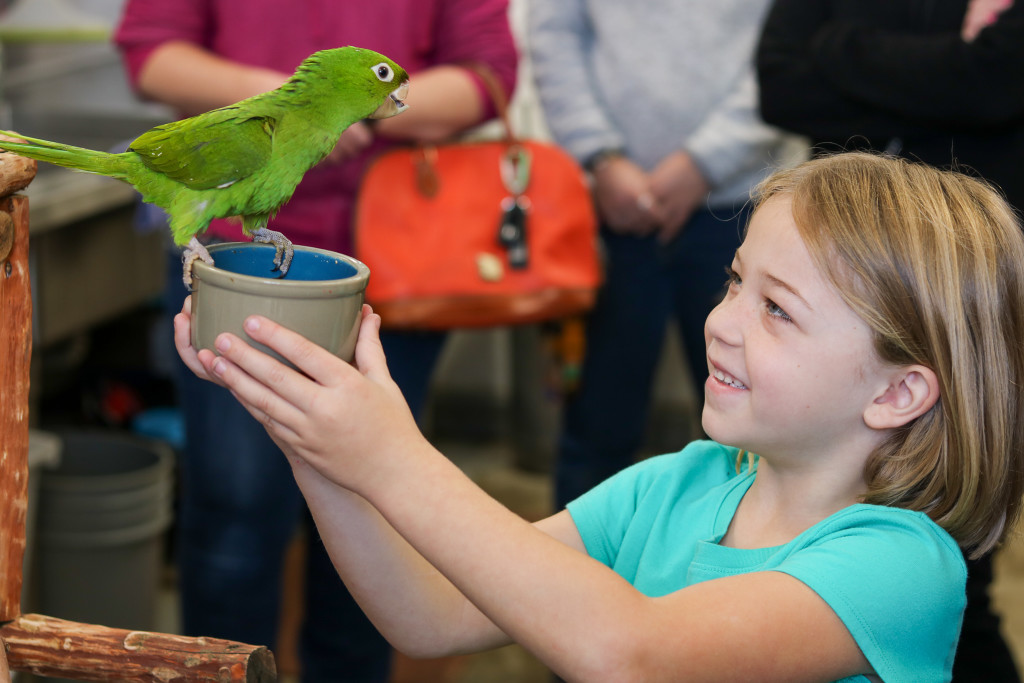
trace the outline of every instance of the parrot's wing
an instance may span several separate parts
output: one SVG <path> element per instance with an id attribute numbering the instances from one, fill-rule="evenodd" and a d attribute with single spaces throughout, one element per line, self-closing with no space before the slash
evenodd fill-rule
<path id="1" fill-rule="evenodd" d="M 195 117 L 158 126 L 143 134 L 131 143 L 129 150 L 136 153 L 147 167 L 183 184 L 192 189 L 201 190 L 228 186 L 262 168 L 270 159 L 275 121 L 271 118 L 247 115 L 241 108 L 227 107 Z"/>

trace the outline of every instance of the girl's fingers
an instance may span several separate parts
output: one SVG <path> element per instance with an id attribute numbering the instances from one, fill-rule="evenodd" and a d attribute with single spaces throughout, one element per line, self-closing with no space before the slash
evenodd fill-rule
<path id="1" fill-rule="evenodd" d="M 293 379 L 301 379 L 309 386 L 309 382 L 273 358 L 250 347 L 238 337 L 225 333 L 217 337 L 217 348 L 222 351 L 223 356 L 204 355 L 202 359 L 207 372 L 221 381 L 252 415 L 265 424 L 272 422 L 286 426 L 294 432 L 294 426 L 303 418 L 303 410 L 280 393 L 279 387 Z M 271 364 L 278 366 L 279 372 L 266 367 Z M 310 400 L 311 396 L 306 392 L 305 399 Z M 260 378 L 261 374 L 271 380 Z"/>
<path id="2" fill-rule="evenodd" d="M 269 347 L 288 360 L 314 381 L 325 386 L 334 386 L 338 381 L 338 374 L 345 372 L 348 365 L 323 348 L 292 331 L 262 316 L 251 316 L 245 320 L 244 329 L 250 338 Z M 277 370 L 276 366 L 285 367 L 274 360 L 275 366 L 262 363 L 258 366 L 261 370 Z M 257 354 L 265 358 L 270 359 L 264 354 Z M 293 385 L 288 388 L 302 388 Z M 299 378 L 298 373 L 292 373 Z"/>
<path id="3" fill-rule="evenodd" d="M 266 428 L 274 440 L 284 449 L 281 442 L 281 438 L 286 443 L 294 442 L 298 437 L 295 431 L 289 426 L 279 422 L 269 415 L 256 407 L 246 402 L 236 393 L 236 392 L 231 391 L 232 396 L 244 407 L 255 420 Z"/>
<path id="4" fill-rule="evenodd" d="M 195 350 L 192 348 L 190 338 L 190 321 L 186 313 L 180 313 L 175 316 L 173 321 L 174 327 L 174 339 L 175 347 L 181 357 L 188 367 L 195 372 L 196 370 L 194 359 Z"/>
<path id="5" fill-rule="evenodd" d="M 362 319 L 355 351 L 355 364 L 364 375 L 378 383 L 382 380 L 391 380 L 380 338 L 381 317 L 373 312 L 371 306 L 363 304 Z"/>
<path id="6" fill-rule="evenodd" d="M 206 371 L 205 367 L 198 357 L 197 351 L 191 346 L 191 334 L 190 297 L 187 297 L 182 310 L 174 319 L 174 341 L 177 352 L 188 368 L 195 374 L 201 378 L 215 381 Z"/>

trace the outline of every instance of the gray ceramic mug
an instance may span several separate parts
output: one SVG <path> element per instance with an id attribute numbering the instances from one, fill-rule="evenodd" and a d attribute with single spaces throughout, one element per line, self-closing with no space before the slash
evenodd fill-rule
<path id="1" fill-rule="evenodd" d="M 214 266 L 198 260 L 193 265 L 192 320 L 192 345 L 197 349 L 205 348 L 213 350 L 216 337 L 223 332 L 231 332 L 276 358 L 291 365 L 275 352 L 251 340 L 243 329 L 244 319 L 253 314 L 262 315 L 298 333 L 346 361 L 352 360 L 361 317 L 361 310 L 369 274 L 367 266 L 354 258 L 326 250 L 295 246 L 293 260 L 286 277 L 281 278 L 271 269 L 275 249 L 271 245 L 237 242 L 211 245 L 209 250 Z"/>

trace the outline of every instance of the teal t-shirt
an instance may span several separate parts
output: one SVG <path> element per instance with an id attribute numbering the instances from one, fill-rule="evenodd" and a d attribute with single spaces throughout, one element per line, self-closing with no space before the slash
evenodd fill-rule
<path id="1" fill-rule="evenodd" d="M 764 570 L 782 571 L 802 581 L 822 597 L 842 620 L 877 673 L 887 683 L 921 683 L 949 681 L 965 603 L 966 564 L 956 542 L 923 513 L 875 505 L 856 504 L 834 513 L 782 546 L 757 549 L 737 549 L 718 545 L 755 474 L 747 468 L 736 474 L 736 449 L 705 440 L 688 445 L 682 452 L 643 461 L 609 479 L 567 506 L 590 555 L 619 573 L 645 595 L 657 597 L 709 579 Z M 860 676 L 846 680 L 866 681 Z"/>

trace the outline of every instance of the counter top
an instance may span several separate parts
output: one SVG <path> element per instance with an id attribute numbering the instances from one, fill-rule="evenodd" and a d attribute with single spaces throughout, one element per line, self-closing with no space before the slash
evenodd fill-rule
<path id="1" fill-rule="evenodd" d="M 108 177 L 58 168 L 44 168 L 45 164 L 40 164 L 40 170 L 33 182 L 22 192 L 29 197 L 30 235 L 34 236 L 63 227 L 78 220 L 129 204 L 135 200 L 136 192 L 129 184 Z"/>

